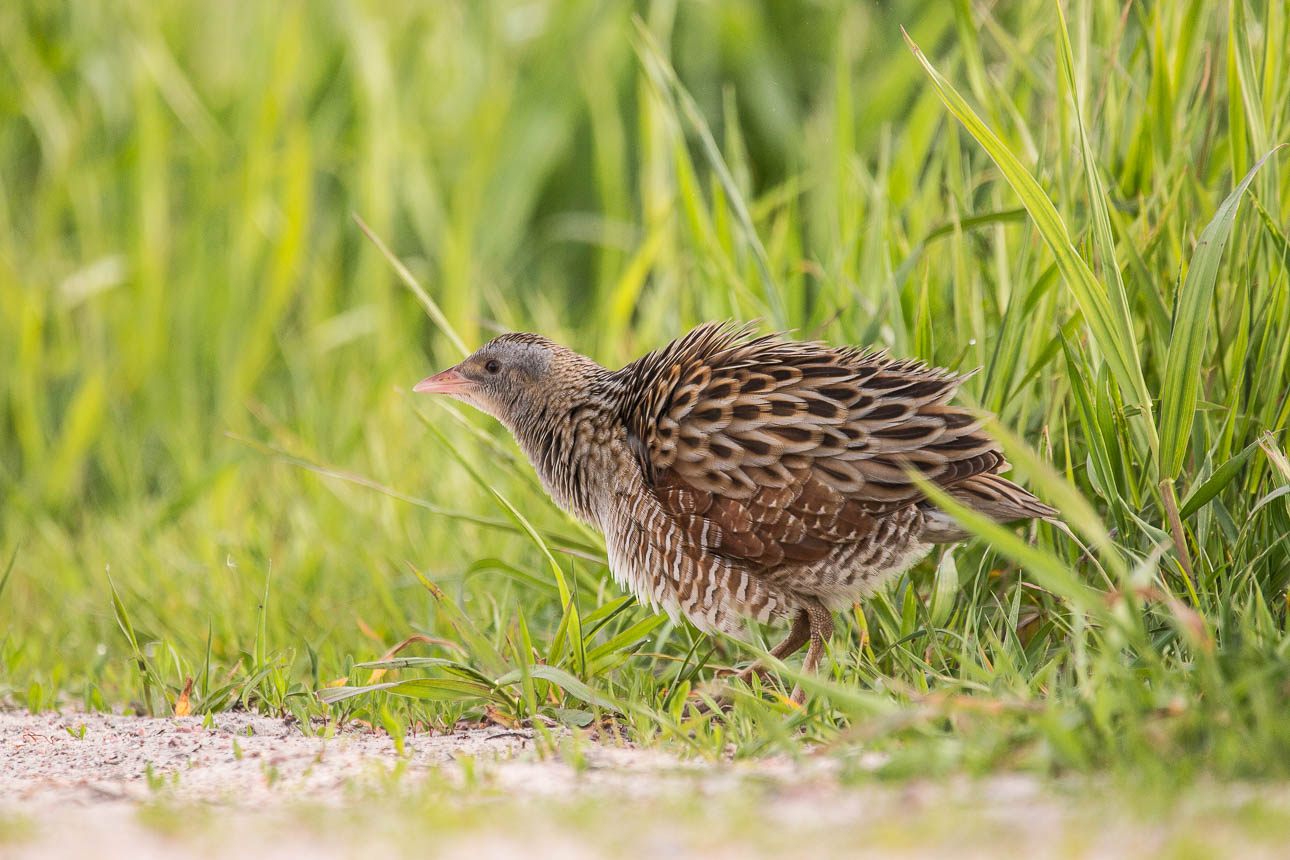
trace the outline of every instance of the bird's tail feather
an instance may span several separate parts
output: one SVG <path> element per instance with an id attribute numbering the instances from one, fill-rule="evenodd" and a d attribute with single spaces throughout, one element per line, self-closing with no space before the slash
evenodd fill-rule
<path id="1" fill-rule="evenodd" d="M 956 501 L 998 522 L 1009 522 L 1025 519 L 1051 519 L 1056 517 L 1058 512 L 1015 483 L 994 474 L 979 474 L 947 488 L 948 494 Z M 953 517 L 934 507 L 928 506 L 925 511 L 924 526 L 921 536 L 925 542 L 942 543 L 959 541 L 971 536 Z"/>

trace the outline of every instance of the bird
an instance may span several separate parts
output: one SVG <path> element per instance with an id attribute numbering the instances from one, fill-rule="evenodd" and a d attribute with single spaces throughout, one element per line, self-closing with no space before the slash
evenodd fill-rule
<path id="1" fill-rule="evenodd" d="M 788 622 L 788 634 L 768 652 L 779 661 L 807 646 L 802 672 L 816 672 L 834 628 L 832 612 L 854 605 L 928 555 L 936 545 L 962 541 L 971 535 L 923 492 L 927 483 L 995 522 L 1056 518 L 1057 511 L 1000 474 L 1011 469 L 998 445 L 982 428 L 986 416 L 949 402 L 967 376 L 869 348 L 792 340 L 783 333 L 759 334 L 753 325 L 717 321 L 700 325 L 679 338 L 614 371 L 537 333 L 507 333 L 494 338 L 458 364 L 416 383 L 413 392 L 446 395 L 493 416 L 509 429 L 556 505 L 603 532 L 610 572 L 639 601 L 691 622 L 702 632 L 743 636 L 749 619 L 765 624 Z M 766 674 L 759 660 L 738 675 Z M 800 705 L 806 698 L 799 683 L 790 697 Z"/>

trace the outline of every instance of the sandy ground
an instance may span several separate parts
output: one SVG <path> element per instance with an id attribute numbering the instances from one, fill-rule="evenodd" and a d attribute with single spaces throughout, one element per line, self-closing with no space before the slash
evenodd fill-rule
<path id="1" fill-rule="evenodd" d="M 657 750 L 598 744 L 569 736 L 490 728 L 408 737 L 402 755 L 383 733 L 354 729 L 326 738 L 308 736 L 286 721 L 244 714 L 221 714 L 209 728 L 198 718 L 146 718 L 110 715 L 0 712 L 0 858 L 241 856 L 270 857 L 421 856 L 466 857 L 686 857 L 801 856 L 806 845 L 810 856 L 996 856 L 1282 856 L 1290 834 L 1288 793 L 1224 788 L 1221 799 L 1206 791 L 1145 819 L 1088 797 L 1087 790 L 1058 791 L 1029 777 L 1009 776 L 977 781 L 883 783 L 843 779 L 833 757 L 727 763 L 684 761 Z"/>

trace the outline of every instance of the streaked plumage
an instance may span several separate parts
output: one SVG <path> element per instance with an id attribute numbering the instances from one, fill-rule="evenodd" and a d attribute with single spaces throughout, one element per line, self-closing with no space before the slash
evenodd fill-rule
<path id="1" fill-rule="evenodd" d="M 509 334 L 496 338 L 456 367 L 420 383 L 416 390 L 450 394 L 500 419 L 513 433 L 555 502 L 604 532 L 612 575 L 641 599 L 710 631 L 741 633 L 745 617 L 764 622 L 793 618 L 791 634 L 773 653 L 783 657 L 811 639 L 806 665 L 813 668 L 832 629 L 830 611 L 849 605 L 926 555 L 933 544 L 966 537 L 952 519 L 932 506 L 909 475 L 912 469 L 959 501 L 999 521 L 1052 516 L 1055 511 L 997 473 L 1009 468 L 997 446 L 982 430 L 979 416 L 948 403 L 964 377 L 867 350 L 791 341 L 727 324 L 710 323 L 614 372 L 537 334 Z"/>

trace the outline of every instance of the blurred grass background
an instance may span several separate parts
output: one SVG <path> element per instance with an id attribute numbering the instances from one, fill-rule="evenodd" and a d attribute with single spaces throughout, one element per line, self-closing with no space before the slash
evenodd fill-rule
<path id="1" fill-rule="evenodd" d="M 1204 228 L 1245 173 L 1290 133 L 1290 16 L 1281 2 L 1073 3 L 1065 7 L 1073 64 L 1062 74 L 1059 8 L 1051 2 L 621 2 L 31 2 L 0 7 L 0 565 L 0 696 L 12 704 L 173 710 L 189 677 L 194 711 L 243 706 L 318 715 L 312 691 L 344 677 L 361 684 L 384 676 L 352 668 L 415 634 L 462 644 L 414 643 L 407 652 L 455 661 L 433 671 L 494 690 L 439 687 L 415 699 L 378 692 L 343 706 L 393 732 L 500 708 L 499 720 L 545 716 L 581 724 L 609 698 L 641 738 L 665 736 L 706 752 L 792 750 L 796 730 L 844 748 L 856 739 L 902 751 L 899 768 L 1165 766 L 1240 774 L 1290 771 L 1286 422 L 1290 409 L 1290 305 L 1287 279 L 1290 158 L 1274 155 L 1252 181 L 1212 283 L 1181 294 Z M 598 556 L 598 539 L 554 510 L 498 426 L 410 396 L 410 385 L 458 354 L 350 216 L 358 213 L 426 289 L 468 348 L 507 328 L 538 330 L 614 367 L 710 318 L 755 318 L 837 342 L 870 343 L 953 368 L 985 367 L 964 389 L 1039 454 L 1013 456 L 1093 550 L 1044 525 L 1011 542 L 996 535 L 926 562 L 856 612 L 834 640 L 835 669 L 806 713 L 749 694 L 717 725 L 686 723 L 679 704 L 711 667 L 747 657 L 622 602 Z M 1102 338 L 1002 166 L 954 119 L 899 33 L 901 25 L 1041 188 L 1123 325 Z M 489 488 L 508 498 L 546 539 L 534 542 L 494 504 Z M 577 607 L 562 607 L 543 542 L 577 591 Z M 1146 399 L 1106 359 L 1131 353 Z M 535 655 L 591 687 L 533 673 Z M 1169 350 L 1198 343 L 1197 369 Z"/>

